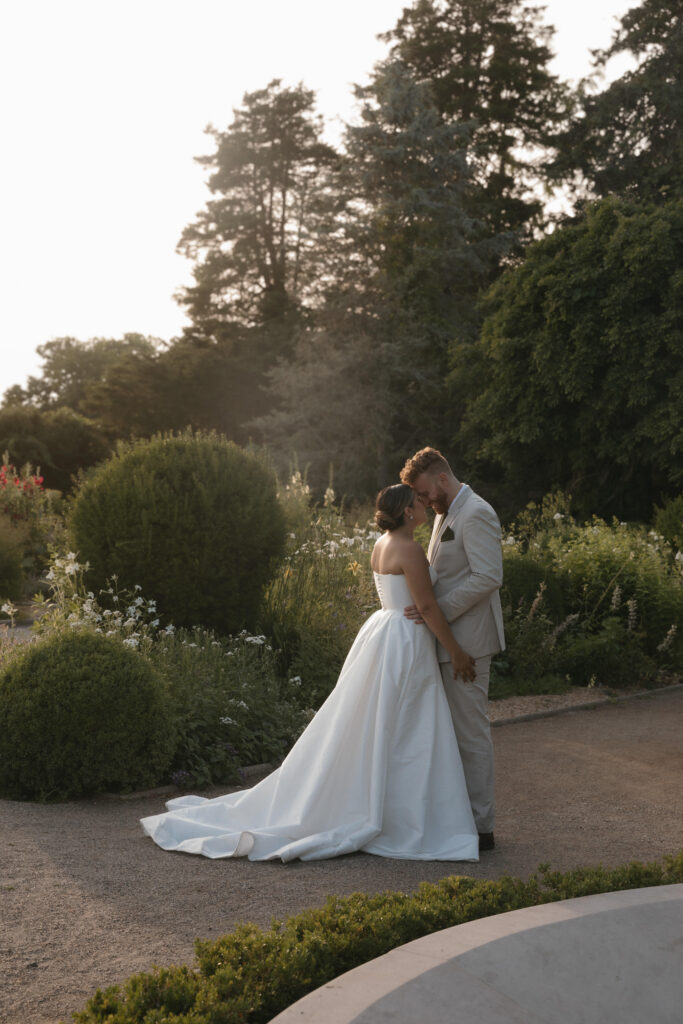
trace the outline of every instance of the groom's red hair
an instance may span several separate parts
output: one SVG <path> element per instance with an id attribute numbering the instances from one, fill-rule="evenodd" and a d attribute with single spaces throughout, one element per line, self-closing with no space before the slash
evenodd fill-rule
<path id="1" fill-rule="evenodd" d="M 407 460 L 400 474 L 402 483 L 412 486 L 417 478 L 426 472 L 434 472 L 438 473 L 445 472 L 452 473 L 447 461 L 440 451 L 431 447 L 425 447 Z"/>

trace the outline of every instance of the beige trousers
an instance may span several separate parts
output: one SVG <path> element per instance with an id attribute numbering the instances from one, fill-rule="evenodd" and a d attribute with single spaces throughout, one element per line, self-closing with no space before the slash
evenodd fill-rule
<path id="1" fill-rule="evenodd" d="M 472 683 L 466 683 L 460 678 L 454 681 L 451 662 L 440 663 L 442 678 L 452 717 L 463 766 L 468 793 L 476 826 L 479 833 L 493 832 L 495 815 L 494 790 L 494 768 L 493 747 L 488 712 L 488 693 L 491 656 L 476 659 L 476 680 Z"/>

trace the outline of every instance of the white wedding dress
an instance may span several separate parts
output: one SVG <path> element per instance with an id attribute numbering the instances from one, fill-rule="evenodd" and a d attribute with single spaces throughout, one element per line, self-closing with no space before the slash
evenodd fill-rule
<path id="1" fill-rule="evenodd" d="M 252 860 L 326 859 L 359 850 L 391 858 L 435 860 L 478 860 L 478 838 L 470 807 L 460 756 L 437 662 L 434 637 L 425 625 L 417 625 L 403 616 L 403 608 L 414 602 L 402 575 L 374 574 L 382 607 L 363 624 L 351 648 L 335 688 L 277 770 L 254 787 L 211 799 L 189 796 L 168 801 L 168 812 L 142 819 L 143 830 L 163 849 L 199 854 L 212 858 L 247 856 Z"/>

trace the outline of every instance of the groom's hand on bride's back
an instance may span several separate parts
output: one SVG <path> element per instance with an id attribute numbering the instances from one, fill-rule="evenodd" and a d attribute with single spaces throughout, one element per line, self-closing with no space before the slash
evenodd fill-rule
<path id="1" fill-rule="evenodd" d="M 421 615 L 416 605 L 409 605 L 404 608 L 404 617 L 406 617 L 417 624 L 425 624 L 424 620 Z"/>

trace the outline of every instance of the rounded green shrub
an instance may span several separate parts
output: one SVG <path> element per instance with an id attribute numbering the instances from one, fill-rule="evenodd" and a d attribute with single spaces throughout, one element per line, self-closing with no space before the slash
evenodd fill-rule
<path id="1" fill-rule="evenodd" d="M 175 732 L 163 682 L 146 659 L 114 639 L 86 631 L 60 633 L 27 648 L 11 659 L 0 678 L 0 794 L 9 798 L 49 800 L 71 798 L 100 792 L 136 789 L 158 784 L 163 778 L 174 750 Z"/>
<path id="2" fill-rule="evenodd" d="M 277 499 L 275 478 L 262 459 L 217 435 L 186 432 L 175 436 L 170 434 L 120 445 L 113 457 L 95 469 L 80 485 L 70 509 L 70 532 L 80 560 L 89 562 L 89 582 L 93 589 L 104 587 L 107 579 L 117 575 L 119 586 L 131 589 L 138 584 L 146 598 L 155 599 L 162 615 L 179 627 L 205 626 L 223 635 L 254 626 L 265 586 L 271 574 L 274 562 L 284 549 L 285 532 L 284 517 Z"/>

